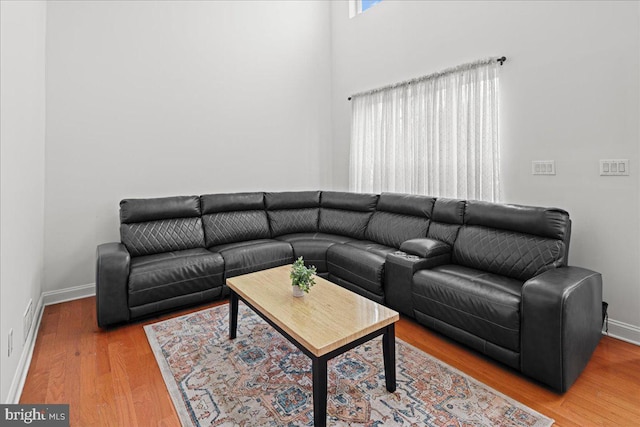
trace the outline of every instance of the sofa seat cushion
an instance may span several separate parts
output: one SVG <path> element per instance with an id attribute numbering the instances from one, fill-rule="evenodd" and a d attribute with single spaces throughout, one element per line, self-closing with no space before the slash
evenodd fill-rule
<path id="1" fill-rule="evenodd" d="M 376 247 L 374 251 L 367 250 L 367 245 L 363 243 L 362 247 L 353 246 L 350 242 L 345 244 L 337 244 L 330 247 L 327 252 L 327 261 L 330 277 L 334 276 L 351 283 L 369 292 L 378 296 L 384 296 L 383 287 L 385 256 L 380 248 Z M 395 251 L 393 248 L 389 248 L 389 252 Z"/>
<path id="2" fill-rule="evenodd" d="M 225 277 L 227 278 L 274 267 L 291 263 L 293 262 L 293 251 L 290 244 L 282 241 L 267 239 L 259 239 L 233 243 L 210 247 L 210 251 L 219 253 L 224 258 L 225 268 Z"/>
<path id="3" fill-rule="evenodd" d="M 517 352 L 520 348 L 520 306 L 522 281 L 457 265 L 444 265 L 428 270 L 421 270 L 414 275 L 412 290 L 415 311 L 425 314 L 466 331 L 497 345 Z"/>
<path id="4" fill-rule="evenodd" d="M 133 307 L 219 287 L 221 293 L 224 280 L 224 261 L 220 254 L 210 252 L 203 248 L 198 248 L 137 257 L 131 258 L 128 288 L 129 307 Z"/>
<path id="5" fill-rule="evenodd" d="M 338 243 L 345 243 L 353 239 L 344 236 L 322 233 L 294 233 L 277 237 L 277 239 L 290 243 L 293 248 L 294 258 L 303 257 L 306 265 L 314 265 L 317 269 L 318 274 L 328 272 L 326 260 L 326 255 L 328 248 Z"/>

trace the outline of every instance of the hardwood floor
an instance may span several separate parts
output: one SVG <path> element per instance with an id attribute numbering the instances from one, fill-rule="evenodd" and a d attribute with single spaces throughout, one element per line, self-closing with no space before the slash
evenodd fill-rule
<path id="1" fill-rule="evenodd" d="M 143 325 L 207 307 L 227 303 L 222 301 L 106 331 L 100 330 L 96 325 L 94 297 L 45 307 L 31 364 L 20 403 L 70 403 L 71 426 L 178 426 L 179 422 L 143 329 Z M 579 379 L 565 395 L 558 395 L 507 368 L 428 330 L 407 318 L 401 318 L 396 327 L 396 336 L 503 393 L 556 420 L 556 426 L 640 426 L 640 347 L 604 336 L 588 366 Z"/>

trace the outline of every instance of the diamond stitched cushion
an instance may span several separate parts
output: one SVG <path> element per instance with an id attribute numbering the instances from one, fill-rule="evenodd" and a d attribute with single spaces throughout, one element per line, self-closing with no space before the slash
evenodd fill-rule
<path id="1" fill-rule="evenodd" d="M 432 221 L 429 227 L 428 233 L 428 237 L 432 239 L 438 240 L 446 243 L 451 246 L 454 244 L 460 225 L 448 224 L 444 223 L 440 223 Z"/>
<path id="2" fill-rule="evenodd" d="M 250 210 L 246 211 L 222 212 L 203 216 L 204 227 L 207 247 L 241 241 L 270 238 L 270 233 L 266 213 L 258 210 Z"/>
<path id="3" fill-rule="evenodd" d="M 422 238 L 426 237 L 427 230 L 429 221 L 424 217 L 420 217 L 380 211 L 374 214 L 367 227 L 365 237 L 370 240 L 390 247 L 399 248 L 404 241 L 415 238 Z"/>
<path id="4" fill-rule="evenodd" d="M 498 230 L 477 226 L 465 226 L 460 231 L 454 247 L 455 261 L 461 265 L 510 277 L 525 281 L 545 271 L 562 265 L 565 250 L 564 243 L 561 241 L 520 233 Z"/>
<path id="5" fill-rule="evenodd" d="M 318 208 L 311 208 L 307 209 L 292 209 L 269 211 L 268 215 L 271 228 L 273 238 L 274 237 L 286 234 L 306 232 L 317 232 L 318 228 Z"/>
<path id="6" fill-rule="evenodd" d="M 319 231 L 325 233 L 342 235 L 360 239 L 364 238 L 365 229 L 372 213 L 366 212 L 360 212 L 337 209 L 322 208 L 320 212 L 319 227 Z"/>
<path id="7" fill-rule="evenodd" d="M 154 221 L 126 224 L 121 224 L 121 241 L 125 245 L 132 256 L 137 256 L 204 247 L 204 236 L 202 226 L 201 218 L 174 218 Z"/>

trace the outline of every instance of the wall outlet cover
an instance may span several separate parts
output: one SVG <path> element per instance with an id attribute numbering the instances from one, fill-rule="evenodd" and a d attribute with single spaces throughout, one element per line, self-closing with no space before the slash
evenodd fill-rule
<path id="1" fill-rule="evenodd" d="M 26 342 L 32 325 L 33 315 L 33 308 L 32 299 L 30 299 L 26 309 L 23 316 L 23 342 Z"/>
<path id="2" fill-rule="evenodd" d="M 13 329 L 11 329 L 9 330 L 8 339 L 8 357 L 11 357 L 13 350 Z"/>

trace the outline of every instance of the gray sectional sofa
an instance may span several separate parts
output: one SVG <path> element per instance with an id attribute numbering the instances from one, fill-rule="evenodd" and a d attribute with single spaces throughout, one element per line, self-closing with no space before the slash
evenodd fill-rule
<path id="1" fill-rule="evenodd" d="M 96 280 L 98 326 L 105 328 L 164 311 L 227 296 L 226 278 L 290 263 L 302 255 L 307 263 L 315 265 L 320 276 L 398 311 L 561 392 L 566 391 L 584 369 L 600 339 L 602 315 L 602 281 L 600 273 L 567 265 L 571 224 L 568 213 L 559 209 L 521 206 L 388 193 L 379 195 L 323 191 L 219 194 L 151 199 L 126 199 L 120 203 L 121 241 L 98 246 Z"/>

